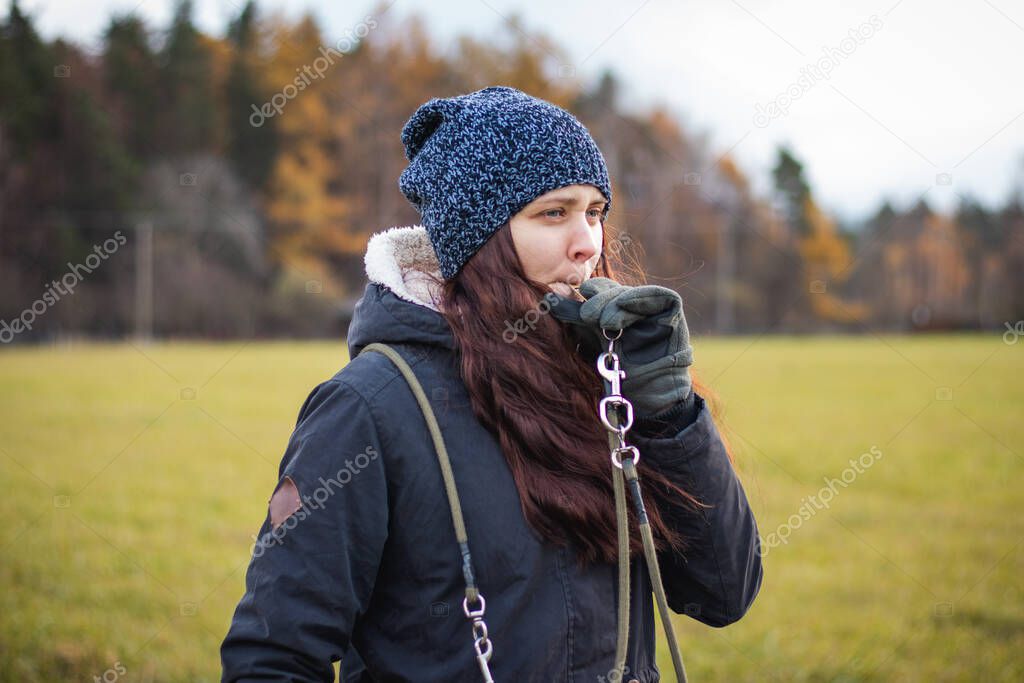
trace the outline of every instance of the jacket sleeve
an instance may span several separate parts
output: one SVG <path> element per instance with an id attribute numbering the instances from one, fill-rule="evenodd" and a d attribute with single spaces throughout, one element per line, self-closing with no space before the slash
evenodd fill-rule
<path id="1" fill-rule="evenodd" d="M 302 505 L 273 530 L 269 518 L 264 521 L 246 575 L 244 592 L 221 647 L 222 683 L 259 680 L 334 681 L 333 662 L 340 660 L 349 643 L 354 625 L 367 608 L 387 536 L 389 509 L 381 443 L 368 405 L 358 392 L 343 381 L 332 379 L 317 386 L 304 402 L 280 466 L 277 490 L 287 477 L 296 485 Z"/>
<path id="2" fill-rule="evenodd" d="M 702 502 L 712 507 L 698 511 L 682 502 L 663 511 L 667 522 L 684 536 L 688 545 L 685 552 L 661 551 L 659 563 L 668 604 L 675 613 L 687 615 L 712 627 L 723 627 L 740 619 L 748 610 L 760 589 L 763 577 L 759 534 L 753 513 L 704 398 L 692 391 L 693 403 L 689 407 L 684 402 L 658 419 L 650 418 L 638 421 L 628 438 L 639 450 L 641 459 Z"/>

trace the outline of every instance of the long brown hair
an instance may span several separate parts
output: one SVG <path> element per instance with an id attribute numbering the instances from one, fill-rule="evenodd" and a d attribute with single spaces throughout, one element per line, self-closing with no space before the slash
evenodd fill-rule
<path id="1" fill-rule="evenodd" d="M 618 551 L 608 436 L 597 414 L 597 405 L 604 391 L 600 377 L 579 352 L 566 326 L 548 315 L 540 302 L 548 290 L 547 286 L 527 278 L 515 249 L 507 221 L 442 288 L 442 313 L 452 329 L 460 358 L 461 371 L 477 419 L 498 438 L 518 490 L 526 522 L 543 540 L 560 546 L 575 545 L 581 565 L 596 561 L 614 562 Z M 682 551 L 688 540 L 666 523 L 662 510 L 669 501 L 695 510 L 705 506 L 641 458 L 638 466 L 657 548 L 664 549 L 667 545 Z M 640 277 L 616 276 L 616 266 L 623 266 L 622 249 L 604 249 L 595 274 L 628 284 L 627 280 L 643 278 L 638 266 L 633 269 Z M 635 515 L 629 504 L 631 553 L 642 552 Z M 603 232 L 603 244 L 622 245 L 608 225 Z M 530 323 L 525 333 L 513 335 L 511 342 L 507 333 L 521 320 Z M 704 396 L 703 388 L 694 377 L 694 388 Z"/>

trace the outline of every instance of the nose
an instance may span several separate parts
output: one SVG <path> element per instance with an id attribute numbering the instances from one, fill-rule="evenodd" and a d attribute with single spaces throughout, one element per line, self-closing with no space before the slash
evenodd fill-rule
<path id="1" fill-rule="evenodd" d="M 571 228 L 568 257 L 575 263 L 583 264 L 591 259 L 599 253 L 600 241 L 595 242 L 595 229 L 588 221 L 585 212 L 576 212 Z M 596 238 L 600 239 L 599 231 Z"/>

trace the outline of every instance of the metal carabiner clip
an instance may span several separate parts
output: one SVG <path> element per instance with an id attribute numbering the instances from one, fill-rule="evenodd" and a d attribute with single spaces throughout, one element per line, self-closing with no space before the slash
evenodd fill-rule
<path id="1" fill-rule="evenodd" d="M 610 389 L 607 393 L 612 396 L 617 396 L 621 395 L 621 382 L 625 377 L 625 372 L 621 370 L 618 356 L 614 350 L 614 342 L 621 337 L 623 330 L 618 330 L 618 334 L 612 338 L 608 337 L 606 330 L 602 328 L 602 333 L 608 341 L 608 350 L 600 354 L 597 360 L 597 368 L 599 373 L 605 380 L 610 385 Z M 611 360 L 611 366 L 608 365 Z"/>

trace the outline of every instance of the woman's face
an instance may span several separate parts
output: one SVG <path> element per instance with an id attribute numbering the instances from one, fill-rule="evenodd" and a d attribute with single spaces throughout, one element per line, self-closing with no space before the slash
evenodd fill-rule
<path id="1" fill-rule="evenodd" d="M 598 263 L 601 253 L 603 227 L 600 219 L 606 201 L 601 191 L 592 185 L 576 184 L 555 189 L 539 196 L 510 219 L 510 227 L 514 245 L 527 277 L 546 284 L 555 292 L 566 297 L 574 297 L 573 287 L 577 287 L 592 274 Z"/>

